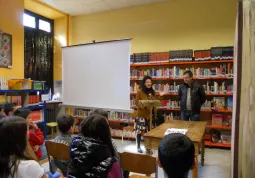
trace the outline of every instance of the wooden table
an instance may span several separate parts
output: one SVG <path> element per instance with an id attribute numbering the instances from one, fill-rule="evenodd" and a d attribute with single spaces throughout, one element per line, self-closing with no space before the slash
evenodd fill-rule
<path id="1" fill-rule="evenodd" d="M 201 164 L 203 167 L 204 163 L 204 139 L 203 139 L 207 123 L 208 122 L 198 121 L 189 121 L 173 120 L 165 123 L 153 129 L 144 135 L 144 144 L 146 149 L 153 149 L 157 150 L 161 140 L 164 136 L 164 134 L 168 128 L 173 128 L 188 129 L 188 131 L 186 135 L 193 141 L 195 148 L 195 161 L 196 163 L 192 171 L 192 177 L 194 178 L 198 178 L 198 163 L 197 158 L 199 154 L 199 146 L 201 146 Z"/>

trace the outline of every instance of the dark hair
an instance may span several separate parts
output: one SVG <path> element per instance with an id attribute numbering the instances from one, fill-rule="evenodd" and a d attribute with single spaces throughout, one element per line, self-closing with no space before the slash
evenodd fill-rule
<path id="1" fill-rule="evenodd" d="M 168 177 L 179 178 L 184 178 L 188 173 L 190 169 L 191 169 L 194 162 L 195 150 L 193 142 L 186 136 L 182 134 L 178 133 L 175 133 L 167 135 L 161 140 L 158 150 L 158 154 L 160 162 L 165 172 L 168 176 Z"/>
<path id="2" fill-rule="evenodd" d="M 1 113 L 4 107 L 4 105 L 2 104 L 0 104 L 0 111 Z"/>
<path id="3" fill-rule="evenodd" d="M 57 120 L 59 131 L 63 133 L 67 133 L 74 124 L 74 120 L 72 116 L 71 115 L 67 115 L 66 114 L 58 116 L 56 120 Z"/>
<path id="4" fill-rule="evenodd" d="M 187 71 L 184 71 L 183 75 L 186 75 L 187 74 L 191 77 L 193 77 L 193 73 L 189 70 L 185 70 Z"/>
<path id="5" fill-rule="evenodd" d="M 18 168 L 19 160 L 24 159 L 30 159 L 26 157 L 24 153 L 27 147 L 27 124 L 25 120 L 23 118 L 15 116 L 11 116 L 0 121 L 0 138 L 1 142 L 0 153 L 0 177 L 14 177 L 15 174 Z"/>
<path id="6" fill-rule="evenodd" d="M 14 105 L 10 103 L 8 103 L 4 105 L 4 111 L 7 116 L 8 116 L 10 112 L 13 112 L 14 108 L 13 109 Z"/>
<path id="7" fill-rule="evenodd" d="M 151 87 L 152 88 L 147 88 L 145 85 L 147 79 L 148 81 L 148 79 L 152 81 L 152 78 L 149 76 L 144 76 L 144 77 L 141 84 L 141 89 L 145 94 L 149 94 L 150 93 L 154 96 L 155 96 L 155 92 L 153 88 Z"/>
<path id="8" fill-rule="evenodd" d="M 31 111 L 27 109 L 17 109 L 14 113 L 15 116 L 18 116 L 24 119 L 26 119 L 31 113 Z"/>
<path id="9" fill-rule="evenodd" d="M 104 116 L 108 121 L 108 112 L 102 109 L 97 109 L 93 110 L 90 114 L 90 115 L 97 114 Z"/>
<path id="10" fill-rule="evenodd" d="M 99 114 L 92 114 L 82 121 L 80 125 L 80 130 L 82 134 L 84 137 L 88 137 L 102 141 L 104 144 L 108 146 L 111 156 L 116 156 L 115 153 L 114 148 L 112 143 L 111 134 L 108 122 L 107 121 L 104 116 L 103 116 Z"/>

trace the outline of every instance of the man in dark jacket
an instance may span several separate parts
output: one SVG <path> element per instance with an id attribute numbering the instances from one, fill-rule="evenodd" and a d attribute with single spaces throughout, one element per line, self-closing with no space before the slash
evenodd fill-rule
<path id="1" fill-rule="evenodd" d="M 206 96 L 203 88 L 199 85 L 194 83 L 193 80 L 193 74 L 192 72 L 188 70 L 189 71 L 185 71 L 183 75 L 184 80 L 184 84 L 180 86 L 178 94 L 179 95 L 181 111 L 181 119 L 187 121 L 191 120 L 192 121 L 199 121 L 200 119 L 200 110 L 202 105 L 205 101 Z"/>

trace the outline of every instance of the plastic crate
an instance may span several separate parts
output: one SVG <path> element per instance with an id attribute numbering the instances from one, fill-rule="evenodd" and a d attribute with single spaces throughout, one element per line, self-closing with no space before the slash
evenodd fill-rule
<path id="1" fill-rule="evenodd" d="M 33 81 L 33 90 L 44 90 L 45 85 L 45 81 Z"/>
<path id="2" fill-rule="evenodd" d="M 11 90 L 31 90 L 32 88 L 32 80 L 24 79 L 12 79 L 8 80 L 8 88 Z"/>

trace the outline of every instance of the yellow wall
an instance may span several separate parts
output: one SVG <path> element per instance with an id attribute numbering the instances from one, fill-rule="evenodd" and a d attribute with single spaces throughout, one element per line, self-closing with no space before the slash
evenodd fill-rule
<path id="1" fill-rule="evenodd" d="M 24 0 L 0 0 L 0 7 L 1 11 L 0 20 L 0 29 L 7 33 L 12 34 L 12 54 L 13 56 L 12 61 L 13 65 L 12 69 L 0 68 L 0 76 L 15 77 L 20 77 L 20 78 L 24 77 L 24 33 L 23 20 L 24 4 Z"/>
<path id="2" fill-rule="evenodd" d="M 237 0 L 213 0 L 209 1 L 201 0 L 171 0 L 167 2 L 152 4 L 141 6 L 122 9 L 99 13 L 73 17 L 72 20 L 72 44 L 78 44 L 90 42 L 94 40 L 100 41 L 127 38 L 133 38 L 132 45 L 132 52 L 141 52 L 166 51 L 172 49 L 201 49 L 208 48 L 212 46 L 227 45 L 233 45 L 234 39 L 234 32 L 236 12 Z"/>
<path id="3" fill-rule="evenodd" d="M 68 17 L 62 17 L 64 18 L 55 19 L 54 22 L 54 80 L 61 80 L 62 78 L 62 52 L 61 45 L 64 45 L 60 43 L 63 42 L 65 42 L 67 45 L 67 22 L 66 18 Z"/>

